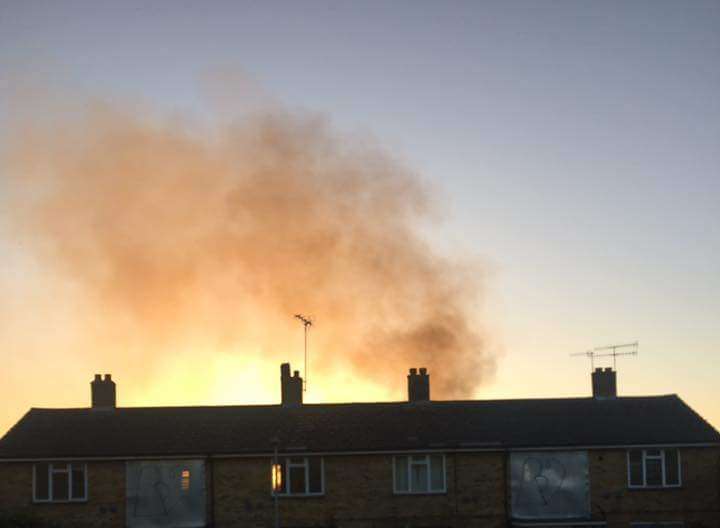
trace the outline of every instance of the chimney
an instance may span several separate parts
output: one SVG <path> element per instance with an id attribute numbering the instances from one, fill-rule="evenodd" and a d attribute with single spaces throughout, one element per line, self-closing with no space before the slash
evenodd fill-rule
<path id="1" fill-rule="evenodd" d="M 105 374 L 104 380 L 100 374 L 95 374 L 94 380 L 91 383 L 91 400 L 93 409 L 114 409 L 116 406 L 116 385 L 114 381 L 112 381 L 110 374 Z"/>
<path id="2" fill-rule="evenodd" d="M 294 371 L 293 375 L 290 374 L 290 363 L 283 363 L 281 366 L 281 401 L 283 406 L 298 406 L 303 404 L 303 380 L 299 375 L 299 371 Z"/>
<path id="3" fill-rule="evenodd" d="M 407 377 L 408 381 L 408 402 L 426 402 L 430 400 L 430 393 L 429 376 L 426 368 L 420 368 L 419 371 L 415 368 L 411 368 Z"/>
<path id="4" fill-rule="evenodd" d="M 605 368 L 596 368 L 592 374 L 592 382 L 593 398 L 613 398 L 617 397 L 617 386 L 616 371 L 609 367 Z"/>

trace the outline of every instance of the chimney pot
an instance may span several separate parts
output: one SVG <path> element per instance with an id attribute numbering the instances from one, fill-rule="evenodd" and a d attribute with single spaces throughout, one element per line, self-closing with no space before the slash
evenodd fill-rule
<path id="1" fill-rule="evenodd" d="M 101 374 L 95 374 L 94 376 L 94 380 L 97 381 L 101 381 L 102 378 Z"/>
<path id="2" fill-rule="evenodd" d="M 294 376 L 290 376 L 291 369 L 289 363 L 283 363 L 281 366 L 281 402 L 283 406 L 298 406 L 303 404 L 303 380 L 299 375 L 299 371 L 294 371 Z"/>
<path id="3" fill-rule="evenodd" d="M 429 376 L 425 368 L 420 368 L 420 375 L 417 374 L 417 369 L 411 368 L 407 377 L 408 383 L 408 401 L 412 403 L 415 402 L 426 402 L 430 400 L 430 393 Z"/>

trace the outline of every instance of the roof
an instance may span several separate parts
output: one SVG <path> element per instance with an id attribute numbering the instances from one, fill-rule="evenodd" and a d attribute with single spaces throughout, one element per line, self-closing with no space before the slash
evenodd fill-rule
<path id="1" fill-rule="evenodd" d="M 492 449 L 688 444 L 720 444 L 720 434 L 675 395 L 646 397 L 536 399 L 394 403 L 310 404 L 295 407 L 275 405 L 256 406 L 171 407 L 119 408 L 110 410 L 74 409 L 31 409 L 0 441 L 0 459 L 72 457 L 113 457 L 256 454 L 272 452 L 272 438 L 278 438 L 280 452 L 353 452 L 417 450 Z"/>

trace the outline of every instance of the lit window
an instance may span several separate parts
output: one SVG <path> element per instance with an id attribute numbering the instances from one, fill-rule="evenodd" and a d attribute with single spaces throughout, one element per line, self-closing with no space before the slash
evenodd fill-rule
<path id="1" fill-rule="evenodd" d="M 445 467 L 445 460 L 444 455 L 413 455 L 409 456 L 394 456 L 394 491 L 399 494 L 410 493 L 442 493 L 446 491 Z"/>
<path id="2" fill-rule="evenodd" d="M 323 461 L 321 457 L 286 457 L 271 465 L 271 488 L 274 493 L 284 495 L 319 495 L 324 493 L 323 470 Z"/>
<path id="3" fill-rule="evenodd" d="M 628 451 L 628 483 L 630 488 L 653 487 L 676 487 L 681 485 L 680 455 L 677 449 L 638 449 Z"/>
<path id="4" fill-rule="evenodd" d="M 38 463 L 33 466 L 33 501 L 38 502 L 64 502 L 83 501 L 87 500 L 87 488 L 86 465 L 74 463 Z"/>
<path id="5" fill-rule="evenodd" d="M 273 464 L 271 470 L 272 491 L 276 493 L 284 492 L 284 483 L 283 474 L 284 472 L 283 465 L 278 463 L 279 464 Z"/>
<path id="6" fill-rule="evenodd" d="M 181 471 L 181 489 L 184 493 L 185 492 L 189 491 L 190 487 L 190 471 L 186 469 Z"/>

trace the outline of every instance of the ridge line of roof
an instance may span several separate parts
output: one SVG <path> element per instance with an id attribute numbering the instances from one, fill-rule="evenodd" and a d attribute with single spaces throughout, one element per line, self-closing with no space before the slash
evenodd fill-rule
<path id="1" fill-rule="evenodd" d="M 546 402 L 591 401 L 610 402 L 614 401 L 676 399 L 692 410 L 676 393 L 667 394 L 638 396 L 620 396 L 616 398 L 597 399 L 591 396 L 581 397 L 522 398 L 463 400 L 432 400 L 428 402 L 390 401 L 362 402 L 337 402 L 315 403 L 304 403 L 298 406 L 286 407 L 279 403 L 273 404 L 233 404 L 211 405 L 180 405 L 158 406 L 140 406 L 116 407 L 115 410 L 168 410 L 191 409 L 265 409 L 286 408 L 292 410 L 306 408 L 341 407 L 358 406 L 396 406 L 401 405 L 418 408 L 429 406 L 511 403 Z M 31 407 L 27 413 L 34 411 L 85 411 L 92 410 L 92 407 Z M 22 421 L 22 417 L 18 422 Z"/>

